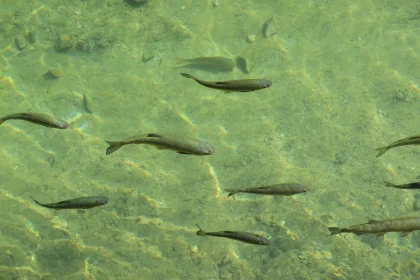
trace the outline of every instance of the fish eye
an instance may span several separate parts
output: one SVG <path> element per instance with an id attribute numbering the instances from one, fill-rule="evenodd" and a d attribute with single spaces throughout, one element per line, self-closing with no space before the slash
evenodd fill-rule
<path id="1" fill-rule="evenodd" d="M 59 127 L 64 128 L 64 129 L 68 127 L 68 123 L 64 121 L 60 121 L 59 123 Z"/>

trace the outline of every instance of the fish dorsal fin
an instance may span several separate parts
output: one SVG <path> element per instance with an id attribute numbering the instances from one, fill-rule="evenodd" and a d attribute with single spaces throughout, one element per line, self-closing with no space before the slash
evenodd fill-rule
<path id="1" fill-rule="evenodd" d="M 372 224 L 379 223 L 382 221 L 374 220 L 370 220 L 369 219 L 368 224 Z"/>
<path id="2" fill-rule="evenodd" d="M 162 135 L 155 133 L 150 133 L 145 136 L 147 137 L 164 137 Z"/>
<path id="3" fill-rule="evenodd" d="M 384 181 L 385 186 L 388 187 L 395 187 L 395 185 L 387 181 Z"/>
<path id="4" fill-rule="evenodd" d="M 219 81 L 221 82 L 216 82 L 216 84 L 221 85 L 226 85 L 231 83 L 227 81 Z"/>

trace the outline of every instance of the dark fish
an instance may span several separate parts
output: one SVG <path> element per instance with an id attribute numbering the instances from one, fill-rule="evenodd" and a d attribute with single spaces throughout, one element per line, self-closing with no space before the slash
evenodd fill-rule
<path id="1" fill-rule="evenodd" d="M 403 189 L 420 189 L 420 182 L 408 183 L 410 184 L 395 185 L 389 182 L 385 181 L 384 182 L 387 187 L 391 187 Z"/>
<path id="2" fill-rule="evenodd" d="M 199 229 L 196 234 L 200 236 L 206 236 L 206 235 L 219 237 L 223 237 L 241 241 L 246 243 L 260 245 L 269 245 L 270 241 L 267 239 L 261 236 L 254 234 L 246 232 L 236 231 L 229 231 L 211 232 L 207 232 L 203 231 L 199 225 L 197 223 L 197 226 Z"/>
<path id="3" fill-rule="evenodd" d="M 66 121 L 56 118 L 52 116 L 40 113 L 14 113 L 16 114 L 11 114 L 0 118 L 0 126 L 4 121 L 11 120 L 23 120 L 48 127 L 54 128 L 65 129 L 68 127 L 68 123 Z"/>
<path id="4" fill-rule="evenodd" d="M 420 217 L 406 217 L 402 218 L 399 218 L 380 221 L 373 220 L 369 220 L 368 223 L 356 225 L 351 226 L 343 228 L 335 227 L 329 227 L 330 235 L 333 235 L 346 232 L 353 233 L 357 235 L 368 234 L 372 234 L 383 235 L 389 232 L 400 232 L 401 236 L 405 236 L 414 231 L 420 229 Z"/>
<path id="5" fill-rule="evenodd" d="M 380 148 L 374 149 L 378 152 L 376 157 L 378 157 L 380 156 L 390 149 L 396 147 L 408 145 L 419 145 L 420 143 L 420 135 L 415 135 L 417 136 L 413 136 L 402 139 L 394 142 L 386 146 Z"/>
<path id="6" fill-rule="evenodd" d="M 104 205 L 108 203 L 108 198 L 104 196 L 88 196 L 86 197 L 81 197 L 73 199 L 57 202 L 58 203 L 44 204 L 39 202 L 33 198 L 34 202 L 41 206 L 58 210 L 63 209 L 86 209 Z"/>
<path id="7" fill-rule="evenodd" d="M 278 184 L 270 186 L 257 187 L 253 188 L 239 189 L 233 190 L 235 189 L 225 189 L 225 191 L 228 191 L 230 196 L 240 192 L 256 194 L 269 195 L 278 195 L 289 196 L 309 191 L 311 187 L 305 185 L 297 184 L 283 183 L 285 184 Z"/>
<path id="8" fill-rule="evenodd" d="M 232 59 L 219 56 L 216 57 L 199 57 L 190 59 L 186 59 L 178 58 L 177 63 L 178 64 L 187 63 L 187 65 L 183 67 L 195 68 L 203 70 L 214 71 L 232 71 L 235 67 L 235 63 Z"/>
<path id="9" fill-rule="evenodd" d="M 206 142 L 195 139 L 177 138 L 172 136 L 166 135 L 162 135 L 154 133 L 150 133 L 132 137 L 121 141 L 106 141 L 110 146 L 107 148 L 106 153 L 108 155 L 114 152 L 124 145 L 131 144 L 148 144 L 153 145 L 159 149 L 168 149 L 176 151 L 181 154 L 196 155 L 212 155 L 215 151 L 214 147 Z"/>
<path id="10" fill-rule="evenodd" d="M 259 90 L 267 88 L 271 86 L 272 82 L 268 80 L 260 79 L 249 79 L 241 80 L 221 81 L 217 82 L 205 81 L 200 80 L 190 75 L 185 73 L 181 73 L 182 76 L 188 78 L 195 80 L 198 83 L 206 87 L 221 90 L 226 93 L 235 92 L 247 92 Z"/>

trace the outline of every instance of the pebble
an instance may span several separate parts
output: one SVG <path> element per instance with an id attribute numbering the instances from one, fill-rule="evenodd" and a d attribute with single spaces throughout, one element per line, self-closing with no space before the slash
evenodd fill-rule
<path id="1" fill-rule="evenodd" d="M 65 34 L 61 34 L 57 39 L 54 46 L 56 51 L 60 52 L 65 51 L 69 49 L 73 46 L 73 44 L 69 36 Z"/>
<path id="2" fill-rule="evenodd" d="M 60 67 L 52 67 L 48 70 L 48 74 L 52 77 L 55 78 L 59 78 L 63 76 L 63 69 Z"/>
<path id="3" fill-rule="evenodd" d="M 27 44 L 27 40 L 26 40 L 25 36 L 24 36 L 20 34 L 15 38 L 15 43 L 17 48 L 19 49 L 17 50 L 22 50 L 26 48 Z"/>
<path id="4" fill-rule="evenodd" d="M 93 48 L 93 44 L 89 41 L 88 42 L 84 41 L 78 41 L 76 44 L 76 49 L 84 52 L 92 52 Z"/>
<path id="5" fill-rule="evenodd" d="M 251 34 L 247 36 L 247 42 L 249 43 L 253 43 L 255 40 L 256 39 L 256 35 L 252 34 Z"/>
<path id="6" fill-rule="evenodd" d="M 267 38 L 277 33 L 277 25 L 273 17 L 272 17 L 264 24 L 263 29 L 263 35 Z"/>

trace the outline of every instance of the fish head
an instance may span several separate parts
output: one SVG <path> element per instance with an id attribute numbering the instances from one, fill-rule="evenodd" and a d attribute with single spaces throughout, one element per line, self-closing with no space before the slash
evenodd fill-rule
<path id="1" fill-rule="evenodd" d="M 99 196 L 97 201 L 99 205 L 103 205 L 107 204 L 109 200 L 108 197 L 103 196 Z"/>
<path id="2" fill-rule="evenodd" d="M 69 125 L 66 121 L 62 120 L 57 120 L 56 123 L 57 127 L 59 127 L 61 129 L 66 129 Z"/>
<path id="3" fill-rule="evenodd" d="M 269 88 L 272 84 L 272 82 L 268 80 L 262 79 L 260 79 L 259 82 L 259 87 L 262 88 Z"/>
<path id="4" fill-rule="evenodd" d="M 207 143 L 203 142 L 200 145 L 200 154 L 203 155 L 210 155 L 214 153 L 215 151 L 215 147 Z"/>
<path id="5" fill-rule="evenodd" d="M 270 241 L 269 240 L 264 238 L 265 239 L 262 239 L 261 245 L 268 245 L 266 246 L 270 245 Z"/>

